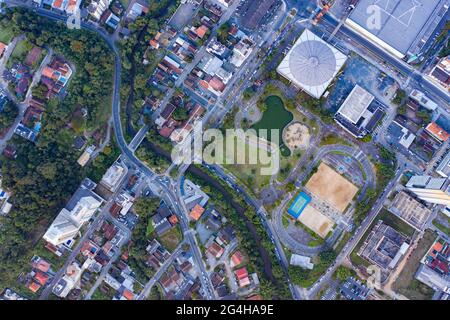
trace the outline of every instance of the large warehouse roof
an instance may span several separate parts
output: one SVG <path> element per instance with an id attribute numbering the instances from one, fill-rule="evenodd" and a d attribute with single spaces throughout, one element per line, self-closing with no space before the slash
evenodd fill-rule
<path id="1" fill-rule="evenodd" d="M 359 2 L 347 21 L 348 25 L 371 40 L 400 58 L 404 57 L 409 51 L 415 51 L 415 47 L 420 47 L 426 44 L 421 42 L 426 41 L 430 34 L 430 29 L 436 29 L 436 21 L 441 19 L 446 10 L 445 6 L 450 1 L 446 0 L 360 0 Z M 376 20 L 379 15 L 379 21 Z"/>
<path id="2" fill-rule="evenodd" d="M 351 123 L 356 124 L 360 119 L 374 99 L 374 96 L 361 87 L 356 85 L 337 112 L 349 120 Z"/>
<path id="3" fill-rule="evenodd" d="M 309 94 L 317 99 L 321 97 L 333 79 L 344 64 L 347 58 L 344 54 L 328 44 L 309 30 L 305 30 L 299 38 L 278 67 L 276 71 L 299 87 L 303 89 Z"/>
<path id="4" fill-rule="evenodd" d="M 242 6 L 240 10 L 241 16 L 240 22 L 244 28 L 253 29 L 257 28 L 260 24 L 263 17 L 267 14 L 270 9 L 277 1 L 275 0 L 247 0 Z"/>

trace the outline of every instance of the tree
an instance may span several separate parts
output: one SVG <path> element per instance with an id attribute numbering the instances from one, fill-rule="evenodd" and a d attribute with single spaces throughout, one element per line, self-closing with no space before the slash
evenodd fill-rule
<path id="1" fill-rule="evenodd" d="M 134 209 L 135 213 L 142 217 L 148 215 L 152 215 L 156 210 L 159 207 L 160 201 L 158 198 L 150 198 L 140 197 L 135 201 L 134 205 Z"/>
<path id="2" fill-rule="evenodd" d="M 350 277 L 354 274 L 353 270 L 341 265 L 336 270 L 333 276 L 334 278 L 339 280 L 340 281 L 344 281 Z"/>
<path id="3" fill-rule="evenodd" d="M 188 119 L 189 118 L 189 114 L 185 107 L 177 107 L 174 111 L 172 115 L 172 118 L 177 121 L 184 121 Z"/>
<path id="4" fill-rule="evenodd" d="M 228 32 L 231 26 L 232 25 L 228 22 L 226 22 L 220 26 L 217 31 L 217 37 L 218 41 L 225 45 L 227 42 L 228 36 Z"/>
<path id="5" fill-rule="evenodd" d="M 396 94 L 393 100 L 393 103 L 397 105 L 401 105 L 406 97 L 406 92 L 404 90 L 400 89 L 399 88 L 396 92 Z"/>
<path id="6" fill-rule="evenodd" d="M 7 101 L 3 109 L 0 113 L 0 132 L 10 127 L 14 122 L 19 113 L 19 111 L 17 107 L 13 102 L 9 101 Z"/>

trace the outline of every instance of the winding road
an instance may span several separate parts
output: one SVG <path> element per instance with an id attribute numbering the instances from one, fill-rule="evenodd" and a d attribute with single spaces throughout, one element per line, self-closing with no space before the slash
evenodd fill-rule
<path id="1" fill-rule="evenodd" d="M 337 152 L 346 154 L 352 157 L 361 163 L 366 174 L 366 180 L 362 190 L 358 199 L 364 198 L 366 192 L 369 187 L 374 187 L 374 182 L 376 178 L 374 169 L 368 158 L 360 151 L 357 148 L 343 145 L 327 145 L 320 148 L 316 153 L 313 160 L 308 165 L 306 169 L 297 179 L 297 181 L 300 186 L 302 182 L 316 165 L 320 161 L 328 154 Z M 325 248 L 328 244 L 315 247 L 311 247 L 300 243 L 291 236 L 284 227 L 282 223 L 282 217 L 286 206 L 292 198 L 292 195 L 288 194 L 275 212 L 275 216 L 273 218 L 273 224 L 275 229 L 283 244 L 292 251 L 299 254 L 311 256 L 317 254 Z"/>
<path id="2" fill-rule="evenodd" d="M 195 261 L 201 272 L 200 280 L 207 299 L 211 300 L 215 299 L 214 289 L 206 271 L 205 265 L 198 247 L 194 236 L 189 232 L 189 226 L 186 220 L 182 218 L 185 216 L 174 192 L 164 184 L 157 179 L 152 179 L 156 174 L 134 155 L 134 151 L 130 149 L 125 140 L 121 123 L 120 106 L 121 65 L 120 54 L 113 39 L 102 29 L 92 24 L 82 21 L 80 25 L 82 29 L 88 30 L 97 34 L 105 41 L 114 54 L 114 65 L 115 69 L 113 83 L 112 110 L 112 114 L 116 139 L 123 157 L 125 161 L 141 171 L 157 186 L 162 190 L 161 195 L 162 199 L 168 204 L 181 219 L 180 224 L 187 239 L 191 247 Z M 66 22 L 67 16 L 39 8 L 35 8 L 30 4 L 13 0 L 7 0 L 5 3 L 10 6 L 18 6 L 32 11 L 46 18 L 57 21 Z"/>

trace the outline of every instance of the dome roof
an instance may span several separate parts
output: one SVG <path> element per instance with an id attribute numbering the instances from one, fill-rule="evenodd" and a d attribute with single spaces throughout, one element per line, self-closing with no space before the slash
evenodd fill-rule
<path id="1" fill-rule="evenodd" d="M 304 90 L 312 96 L 318 99 L 322 96 L 333 79 L 345 63 L 347 57 L 335 48 L 307 29 L 304 31 L 278 67 L 276 71 L 286 78 L 298 87 Z"/>
<path id="2" fill-rule="evenodd" d="M 310 41 L 306 41 L 299 44 L 293 49 L 289 59 L 289 66 L 293 75 L 296 80 L 305 85 L 312 86 L 317 86 L 325 83 L 334 76 L 336 68 L 336 58 L 329 46 L 322 42 L 312 40 Z"/>

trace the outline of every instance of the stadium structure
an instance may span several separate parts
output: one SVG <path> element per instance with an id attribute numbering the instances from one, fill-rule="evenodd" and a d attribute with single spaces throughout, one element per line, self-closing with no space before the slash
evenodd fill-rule
<path id="1" fill-rule="evenodd" d="M 324 41 L 309 30 L 305 30 L 277 68 L 277 72 L 298 87 L 306 92 L 313 97 L 319 99 L 324 93 L 336 75 L 345 63 L 347 59 L 345 55 Z"/>
<path id="2" fill-rule="evenodd" d="M 444 18 L 448 11 L 450 0 L 360 0 L 346 22 L 349 27 L 376 45 L 381 47 L 391 54 L 400 59 L 407 58 L 413 60 L 421 55 L 429 47 L 432 42 L 433 36 L 440 28 L 444 26 Z"/>

